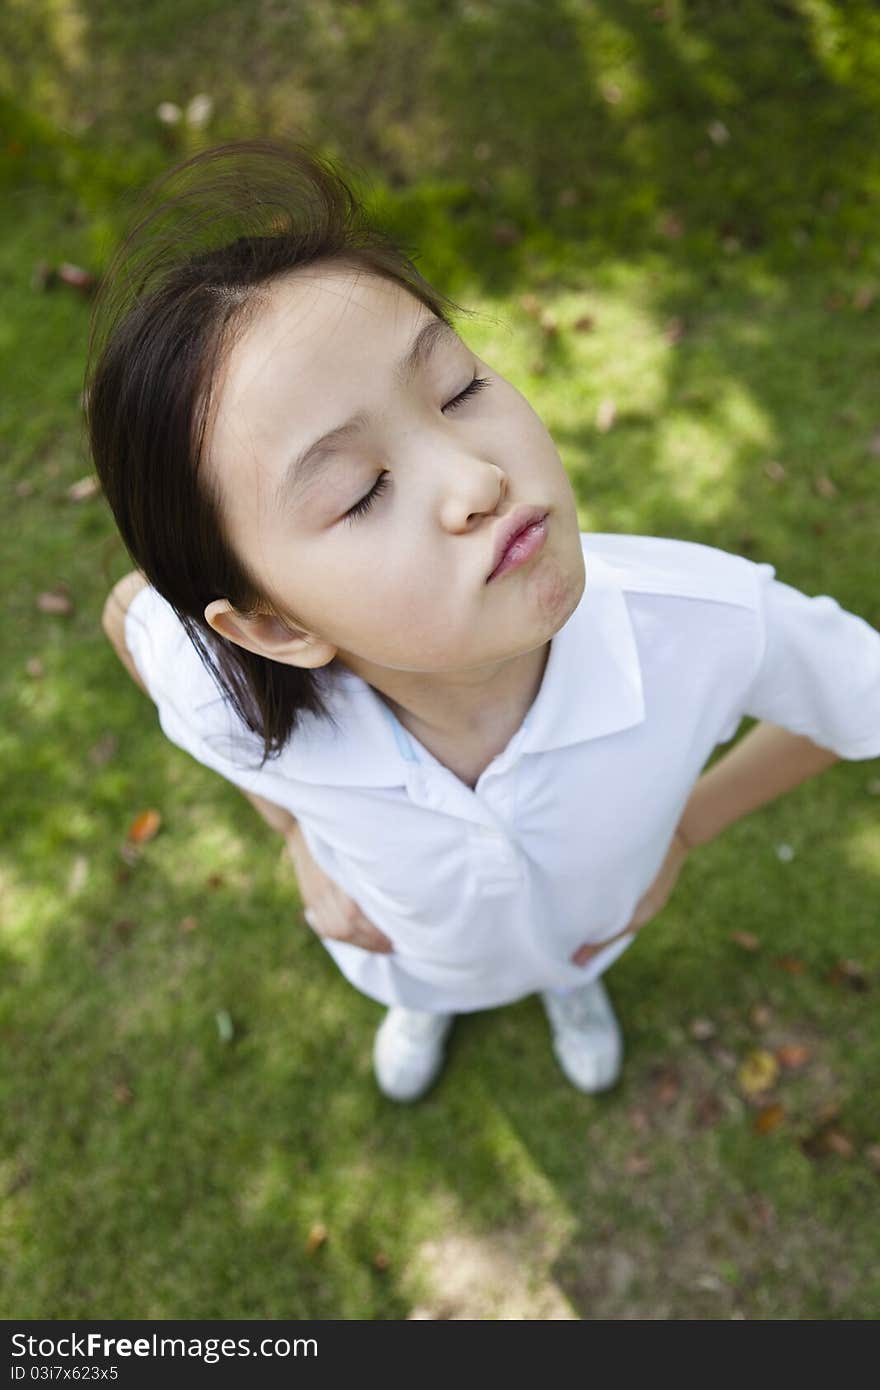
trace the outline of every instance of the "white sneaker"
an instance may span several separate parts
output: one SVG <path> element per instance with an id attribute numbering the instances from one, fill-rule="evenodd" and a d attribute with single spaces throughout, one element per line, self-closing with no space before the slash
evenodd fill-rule
<path id="1" fill-rule="evenodd" d="M 623 1049 L 622 1034 L 609 999 L 601 980 L 596 979 L 563 996 L 545 992 L 541 996 L 552 1030 L 554 1051 L 563 1072 L 573 1085 L 582 1091 L 591 1093 L 606 1090 L 615 1083 L 620 1073 Z"/>
<path id="2" fill-rule="evenodd" d="M 375 1036 L 373 1051 L 374 1072 L 380 1089 L 388 1098 L 398 1101 L 411 1101 L 420 1098 L 438 1077 L 444 1063 L 444 1043 L 454 1018 L 453 1014 L 423 1012 L 396 1006 L 389 1009 Z"/>

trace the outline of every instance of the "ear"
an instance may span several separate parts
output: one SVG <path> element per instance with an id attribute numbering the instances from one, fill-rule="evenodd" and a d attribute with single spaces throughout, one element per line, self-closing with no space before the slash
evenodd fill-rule
<path id="1" fill-rule="evenodd" d="M 300 629 L 292 630 L 278 619 L 268 614 L 245 617 L 236 611 L 226 599 L 217 599 L 208 604 L 205 610 L 205 619 L 220 635 L 248 650 L 272 660 L 306 668 L 314 668 L 328 664 L 336 656 L 337 648 Z"/>

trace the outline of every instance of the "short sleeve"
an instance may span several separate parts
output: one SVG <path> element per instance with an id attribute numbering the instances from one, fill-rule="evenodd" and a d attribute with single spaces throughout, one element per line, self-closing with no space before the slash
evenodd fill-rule
<path id="1" fill-rule="evenodd" d="M 136 593 L 126 612 L 124 633 L 126 647 L 157 709 L 160 726 L 169 740 L 205 765 L 245 790 L 260 791 L 260 782 L 267 780 L 254 766 L 256 744 L 236 718 L 209 671 L 205 667 L 173 608 L 149 585 Z"/>
<path id="2" fill-rule="evenodd" d="M 125 615 L 124 626 L 125 645 L 152 699 L 158 704 L 159 694 L 156 682 L 156 652 L 150 625 L 159 620 L 163 603 L 156 591 L 146 584 L 135 595 L 129 604 Z"/>
<path id="3" fill-rule="evenodd" d="M 836 753 L 843 760 L 858 760 L 880 756 L 880 633 L 864 619 L 842 608 L 835 598 L 825 595 L 811 597 L 775 578 L 775 568 L 767 563 L 753 566 L 757 587 L 757 669 L 745 699 L 743 714 L 778 725 Z"/>

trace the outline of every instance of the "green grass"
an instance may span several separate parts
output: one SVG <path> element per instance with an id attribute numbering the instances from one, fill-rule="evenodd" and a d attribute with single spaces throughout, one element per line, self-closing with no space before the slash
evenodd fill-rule
<path id="1" fill-rule="evenodd" d="M 443 1080 L 418 1107 L 397 1108 L 375 1092 L 368 1052 L 381 1008 L 352 990 L 302 923 L 293 869 L 240 794 L 170 744 L 103 638 L 99 617 L 108 585 L 129 567 L 102 499 L 69 502 L 65 490 L 89 471 L 79 415 L 88 303 L 69 288 L 32 289 L 34 261 L 104 265 L 128 192 L 189 146 L 291 124 L 368 172 L 382 216 L 419 250 L 422 271 L 482 317 L 463 326 L 478 352 L 526 393 L 560 446 L 585 529 L 680 536 L 771 561 L 781 579 L 880 623 L 875 544 L 880 522 L 877 187 L 880 26 L 869 4 L 676 4 L 663 24 L 650 3 L 442 6 L 436 3 L 249 7 L 198 0 L 172 7 L 93 3 L 13 5 L 0 73 L 4 110 L 0 435 L 5 615 L 0 672 L 2 979 L 0 986 L 0 1307 L 7 1318 L 400 1318 L 417 1308 L 441 1317 L 874 1318 L 880 1295 L 877 1181 L 869 1146 L 880 1144 L 877 915 L 880 856 L 877 761 L 842 764 L 736 825 L 689 860 L 669 904 L 607 977 L 628 1043 L 622 1084 L 606 1097 L 581 1097 L 557 1073 L 537 999 L 459 1020 Z M 734 1071 L 750 1048 L 806 1042 L 811 1061 L 778 1082 L 785 1121 L 761 1137 Z M 154 107 L 212 93 L 216 114 L 205 131 L 160 128 Z M 799 1145 L 830 1103 L 852 1152 L 810 1159 Z M 119 854 L 131 819 L 147 806 L 161 811 L 163 828 L 133 865 Z M 829 967 L 847 957 L 863 966 L 866 992 L 829 982 Z M 73 613 L 41 613 L 38 595 L 66 583 Z M 688 1031 L 694 1017 L 711 1018 L 717 1035 L 701 1044 Z M 521 301 L 528 291 L 557 325 L 548 332 Z M 611 430 L 596 428 L 603 399 L 617 406 Z M 756 953 L 730 939 L 744 928 L 761 939 Z M 320 1221 L 328 1239 L 309 1254 L 308 1233 Z M 499 222 L 518 229 L 510 245 L 495 239 Z M 804 961 L 801 975 L 779 968 L 785 954 Z"/>

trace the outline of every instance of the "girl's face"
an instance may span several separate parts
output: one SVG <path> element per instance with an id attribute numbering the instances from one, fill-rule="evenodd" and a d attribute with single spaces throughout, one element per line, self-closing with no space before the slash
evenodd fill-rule
<path id="1" fill-rule="evenodd" d="M 274 659 L 315 667 L 335 657 L 380 688 L 387 669 L 451 677 L 470 670 L 474 678 L 544 644 L 566 621 L 583 592 L 584 568 L 574 496 L 557 451 L 541 420 L 519 392 L 478 357 L 422 303 L 393 282 L 337 266 L 307 269 L 273 283 L 268 299 L 231 350 L 217 381 L 205 463 L 218 489 L 231 540 L 283 614 L 293 615 L 301 628 L 295 633 L 270 619 L 242 620 L 220 599 L 205 614 L 227 636 Z M 500 524 L 521 504 L 548 511 L 544 547 L 524 565 L 488 583 Z M 420 355 L 407 374 L 396 370 L 424 328 Z M 312 453 L 310 445 L 357 415 L 348 430 Z M 488 384 L 471 389 L 475 377 Z"/>

